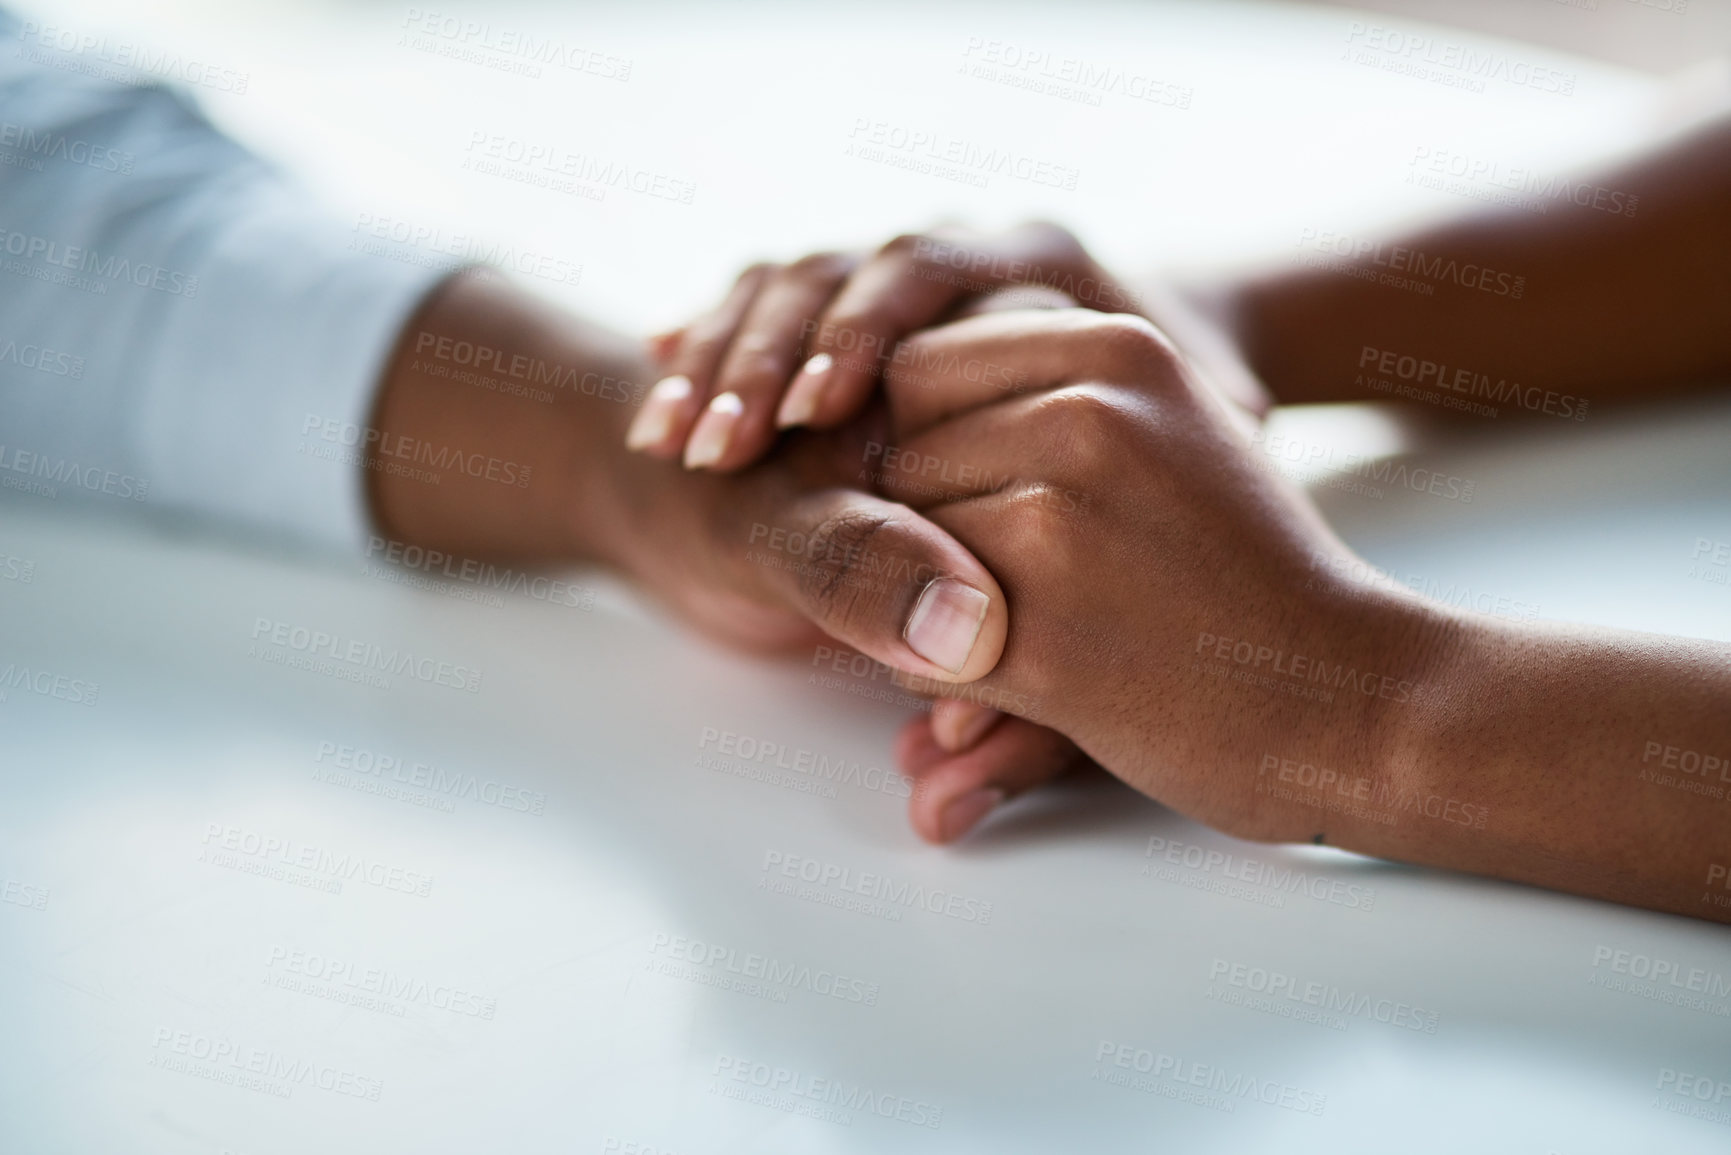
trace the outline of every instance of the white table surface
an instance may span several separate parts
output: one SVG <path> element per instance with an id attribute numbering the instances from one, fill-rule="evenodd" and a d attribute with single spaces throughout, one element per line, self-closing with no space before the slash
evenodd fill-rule
<path id="1" fill-rule="evenodd" d="M 696 642 L 599 577 L 590 611 L 513 596 L 491 605 L 382 580 L 373 572 L 71 511 L 10 493 L 0 505 L 0 669 L 11 663 L 100 685 L 93 705 L 12 689 L 0 716 L 0 1152 L 32 1153 L 1105 1151 L 1703 1152 L 1731 1150 L 1731 1125 L 1676 1113 L 1696 1101 L 1659 1088 L 1663 1070 L 1731 1082 L 1731 938 L 1713 925 L 1313 849 L 1234 844 L 1110 783 L 1072 784 L 1017 801 L 961 848 L 922 846 L 880 774 L 903 709 L 809 681 L 809 666 L 745 660 Z M 202 53 L 250 76 L 247 94 L 210 97 L 223 121 L 304 174 L 340 215 L 395 214 L 570 256 L 583 281 L 546 291 L 628 327 L 669 323 L 707 302 L 743 260 L 887 234 L 950 213 L 994 223 L 1041 211 L 1071 221 L 1119 267 L 1279 255 L 1305 227 L 1346 228 L 1467 203 L 1404 183 L 1418 143 L 1544 166 L 1618 147 L 1652 123 L 1659 98 L 1651 81 L 1514 45 L 1502 49 L 1578 73 L 1575 95 L 1449 89 L 1339 61 L 1353 13 L 1241 5 L 905 10 L 816 18 L 803 8 L 488 9 L 493 24 L 555 33 L 632 63 L 630 79 L 516 76 L 396 45 L 405 8 L 158 3 L 150 14 L 81 1 L 55 6 L 62 22 Z M 1564 422 L 1397 426 L 1368 406 L 1278 414 L 1276 432 L 1343 449 L 1372 447 L 1474 483 L 1470 504 L 1391 488 L 1375 498 L 1318 480 L 1317 499 L 1352 544 L 1398 576 L 1532 605 L 1544 617 L 1731 638 L 1731 588 L 1690 561 L 1698 540 L 1731 541 L 1731 402 L 1695 401 Z M 1008 39 L 1160 75 L 1195 89 L 1189 110 L 1069 102 L 957 75 L 969 38 Z M 855 116 L 1019 147 L 1081 170 L 1074 193 L 999 179 L 977 190 L 844 157 Z M 690 206 L 610 192 L 599 203 L 461 171 L 471 130 L 537 136 L 696 183 Z M 477 694 L 394 676 L 383 689 L 261 660 L 253 634 L 261 617 L 482 670 Z M 783 788 L 704 763 L 710 731 L 857 763 L 860 773 L 828 790 Z M 775 865 L 795 857 L 956 897 L 957 918 L 912 904 L 849 911 L 840 881 L 782 894 Z M 1320 1023 L 1232 1003 L 1234 965 L 1324 987 L 1349 1007 Z M 343 747 L 437 768 L 446 791 L 333 767 Z M 938 1127 L 852 1110 L 846 1121 L 810 1117 L 815 1079 Z M 1322 896 L 1232 881 L 1249 860 L 1327 880 Z M 1635 977 L 1655 959 L 1710 989 L 1683 1002 Z M 782 1088 L 768 1103 L 734 1097 L 752 1063 Z M 780 981 L 737 980 L 758 955 L 775 961 Z M 1222 1079 L 1277 1100 L 1222 1095 Z"/>

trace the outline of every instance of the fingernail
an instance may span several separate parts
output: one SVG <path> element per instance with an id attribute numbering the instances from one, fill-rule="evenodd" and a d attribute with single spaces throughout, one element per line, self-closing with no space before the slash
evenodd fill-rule
<path id="1" fill-rule="evenodd" d="M 953 674 L 960 672 L 965 665 L 979 634 L 990 600 L 987 594 L 955 579 L 939 578 L 928 583 L 909 617 L 904 632 L 904 641 L 920 656 Z"/>
<path id="2" fill-rule="evenodd" d="M 786 428 L 807 423 L 815 416 L 829 370 L 833 367 L 833 357 L 827 353 L 819 353 L 808 360 L 790 387 L 779 408 L 776 421 L 778 428 Z"/>
<path id="3" fill-rule="evenodd" d="M 696 425 L 686 446 L 684 464 L 687 469 L 705 468 L 720 460 L 728 448 L 740 417 L 744 411 L 743 401 L 735 392 L 725 392 L 712 399 Z"/>
<path id="4" fill-rule="evenodd" d="M 674 375 L 661 380 L 652 388 L 628 430 L 627 447 L 632 450 L 638 450 L 662 441 L 669 435 L 679 407 L 691 395 L 692 383 L 685 375 Z"/>
<path id="5" fill-rule="evenodd" d="M 952 800 L 942 810 L 940 820 L 940 832 L 944 841 L 952 841 L 960 838 L 971 830 L 993 809 L 1004 801 L 1006 796 L 1003 790 L 993 787 L 971 790 Z"/>

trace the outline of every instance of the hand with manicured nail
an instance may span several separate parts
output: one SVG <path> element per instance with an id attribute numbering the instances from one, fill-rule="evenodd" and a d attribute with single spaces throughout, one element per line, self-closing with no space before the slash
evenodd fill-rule
<path id="1" fill-rule="evenodd" d="M 631 383 L 646 381 L 651 370 L 634 343 L 587 327 L 489 276 L 463 275 L 438 289 L 413 324 L 418 332 L 508 351 L 531 362 L 563 366 L 578 378 L 615 382 L 613 390 L 560 389 L 546 402 L 487 390 L 431 372 L 403 346 L 393 360 L 380 394 L 377 421 L 392 432 L 520 463 L 528 485 L 509 486 L 450 467 L 435 484 L 382 469 L 368 470 L 376 523 L 391 538 L 464 557 L 600 561 L 618 568 L 714 636 L 757 650 L 786 649 L 832 639 L 903 672 L 947 680 L 969 681 L 992 669 L 1008 629 L 1008 606 L 992 575 L 948 535 L 906 506 L 864 490 L 857 478 L 865 444 L 882 439 L 883 406 L 846 429 L 798 435 L 776 459 L 737 477 L 673 470 L 624 446 Z"/>
<path id="2" fill-rule="evenodd" d="M 1362 566 L 1299 491 L 1261 462 L 1234 410 L 1159 331 L 1145 321 L 1073 310 L 986 315 L 917 334 L 906 342 L 937 379 L 912 385 L 897 367 L 886 375 L 895 449 L 923 478 L 907 503 L 970 549 L 997 577 L 1016 619 L 997 668 L 966 688 L 914 681 L 914 687 L 966 700 L 907 726 L 897 746 L 900 763 L 922 783 L 909 811 L 917 831 L 934 842 L 957 839 L 1007 798 L 1089 759 L 1170 807 L 1242 839 L 1312 842 L 1705 917 L 1724 917 L 1701 903 L 1701 880 L 1726 828 L 1718 812 L 1649 792 L 1632 806 L 1631 767 L 1664 731 L 1726 742 L 1731 658 L 1725 643 L 1495 618 L 1430 600 L 1396 583 L 1367 583 L 1346 577 Z M 1026 389 L 1010 399 L 962 367 L 995 363 L 1020 370 Z"/>
<path id="3" fill-rule="evenodd" d="M 916 334 L 905 343 L 924 370 L 890 368 L 886 382 L 897 460 L 915 463 L 918 485 L 885 487 L 969 547 L 999 579 L 1017 619 L 995 671 L 967 688 L 968 705 L 937 706 L 931 719 L 911 723 L 897 753 L 924 786 L 910 813 L 922 836 L 943 842 L 961 836 L 999 802 L 1090 759 L 1172 808 L 1245 837 L 1310 838 L 1307 814 L 1257 790 L 1257 769 L 1267 749 L 1303 749 L 1330 764 L 1350 764 L 1382 701 L 1342 693 L 1332 707 L 1320 707 L 1304 681 L 1263 687 L 1268 671 L 1247 685 L 1233 659 L 1217 660 L 1211 639 L 1249 640 L 1249 654 L 1307 654 L 1331 667 L 1374 671 L 1395 684 L 1423 681 L 1424 656 L 1399 650 L 1408 605 L 1379 591 L 1306 587 L 1317 557 L 1346 552 L 1302 496 L 1259 464 L 1234 412 L 1157 329 L 1141 319 L 1070 310 L 986 315 Z M 963 367 L 1000 364 L 1021 373 L 1022 391 L 1010 397 Z"/>
<path id="4" fill-rule="evenodd" d="M 1113 312 L 1138 311 L 1142 298 L 1107 275 L 1072 235 L 1058 226 L 1038 222 L 993 237 L 953 228 L 896 238 L 868 257 L 836 253 L 817 254 L 784 266 L 757 265 L 744 272 L 719 308 L 677 332 L 656 339 L 651 348 L 666 370 L 629 430 L 630 448 L 664 458 L 680 457 L 687 468 L 732 472 L 762 458 L 780 430 L 798 426 L 831 429 L 859 415 L 904 335 L 954 317 L 982 297 L 1017 285 L 1037 290 L 1066 304 Z"/>

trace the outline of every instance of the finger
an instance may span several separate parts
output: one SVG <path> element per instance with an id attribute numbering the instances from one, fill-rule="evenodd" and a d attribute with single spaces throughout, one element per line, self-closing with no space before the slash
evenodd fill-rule
<path id="1" fill-rule="evenodd" d="M 790 384 L 775 421 L 782 428 L 805 425 L 828 429 L 845 421 L 856 413 L 877 383 L 882 363 L 903 335 L 941 320 L 966 291 L 953 280 L 921 278 L 920 246 L 931 243 L 926 239 L 908 236 L 895 239 L 855 273 L 820 318 L 809 347 L 813 356 Z"/>
<path id="2" fill-rule="evenodd" d="M 940 844 L 959 840 L 1003 802 L 1087 763 L 1087 757 L 1059 732 L 1015 717 L 1003 720 L 974 748 L 954 756 L 940 749 L 927 718 L 915 718 L 898 739 L 897 755 L 904 771 L 917 780 L 909 805 L 909 820 L 918 834 L 927 841 Z"/>
<path id="3" fill-rule="evenodd" d="M 1168 340 L 1150 323 L 1138 317 L 1079 309 L 1050 309 L 984 314 L 918 333 L 898 346 L 886 375 L 887 392 L 897 435 L 913 434 L 948 418 L 1019 394 L 1034 393 L 1074 381 L 1136 384 L 1178 357 Z"/>
<path id="4" fill-rule="evenodd" d="M 709 386 L 733 336 L 772 267 L 758 264 L 743 272 L 719 307 L 687 326 L 668 364 L 669 374 L 653 387 L 627 432 L 627 445 L 630 449 L 665 458 L 677 457 L 709 395 Z"/>
<path id="5" fill-rule="evenodd" d="M 942 749 L 952 754 L 963 752 L 977 744 L 1003 716 L 1000 711 L 976 703 L 958 699 L 945 699 L 934 702 L 931 715 L 931 728 L 933 736 Z"/>
<path id="6" fill-rule="evenodd" d="M 685 467 L 730 471 L 758 460 L 775 436 L 774 416 L 800 357 L 806 334 L 859 261 L 853 255 L 830 253 L 807 257 L 770 275 L 753 299 L 729 346 L 711 385 L 708 406 L 693 428 L 685 448 Z"/>
<path id="7" fill-rule="evenodd" d="M 686 331 L 686 327 L 682 326 L 672 330 L 652 335 L 645 339 L 645 349 L 651 360 L 658 366 L 665 366 L 677 350 Z"/>
<path id="8" fill-rule="evenodd" d="M 1082 307 L 1076 299 L 1061 291 L 1038 285 L 1010 286 L 970 300 L 952 313 L 951 320 L 957 320 L 991 313 L 1035 309 L 1061 309 Z"/>
<path id="9" fill-rule="evenodd" d="M 759 521 L 750 528 L 747 560 L 760 565 L 771 595 L 804 615 L 831 637 L 902 672 L 948 684 L 974 681 L 995 667 L 1008 634 L 1008 609 L 1001 587 L 983 565 L 951 536 L 905 506 L 852 490 L 830 489 L 796 495 L 772 523 Z"/>

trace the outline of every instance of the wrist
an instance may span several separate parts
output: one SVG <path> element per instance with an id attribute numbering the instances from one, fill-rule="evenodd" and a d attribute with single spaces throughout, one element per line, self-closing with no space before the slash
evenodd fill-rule
<path id="1" fill-rule="evenodd" d="M 1437 791 L 1431 754 L 1438 721 L 1453 706 L 1471 628 L 1458 614 L 1405 590 L 1372 589 L 1348 580 L 1311 579 L 1309 620 L 1321 627 L 1293 639 L 1287 667 L 1298 686 L 1271 713 L 1271 724 L 1257 728 L 1251 744 L 1235 743 L 1239 771 L 1255 780 L 1236 835 L 1263 841 L 1315 842 L 1375 854 L 1395 854 L 1413 834 L 1413 814 Z"/>
<path id="2" fill-rule="evenodd" d="M 402 334 L 380 386 L 372 423 L 367 478 L 375 525 L 390 538 L 467 557 L 500 557 L 533 561 L 614 560 L 621 523 L 610 455 L 623 455 L 623 428 L 648 372 L 623 339 L 588 329 L 488 273 L 463 273 L 435 289 Z"/>

